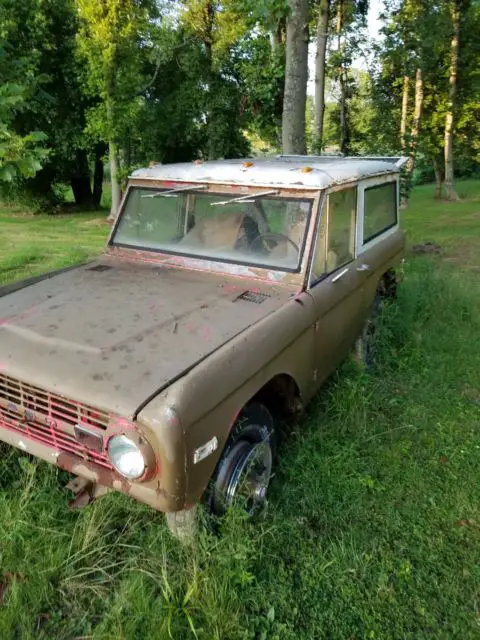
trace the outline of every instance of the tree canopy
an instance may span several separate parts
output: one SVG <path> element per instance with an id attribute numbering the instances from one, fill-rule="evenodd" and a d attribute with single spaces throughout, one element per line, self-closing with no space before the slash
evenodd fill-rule
<path id="1" fill-rule="evenodd" d="M 50 207 L 59 201 L 59 185 L 70 184 L 76 202 L 83 207 L 99 206 L 105 167 L 112 182 L 112 218 L 116 212 L 128 172 L 151 161 L 172 162 L 204 158 L 237 157 L 255 153 L 341 152 L 348 154 L 402 154 L 409 156 L 404 191 L 406 199 L 413 180 L 436 178 L 439 196 L 445 179 L 445 196 L 455 198 L 454 176 L 475 173 L 480 153 L 479 2 L 469 0 L 385 0 L 381 18 L 383 26 L 380 40 L 370 40 L 366 28 L 369 0 L 48 0 L 0 1 L 0 183 L 13 185 L 34 199 L 38 206 Z"/>

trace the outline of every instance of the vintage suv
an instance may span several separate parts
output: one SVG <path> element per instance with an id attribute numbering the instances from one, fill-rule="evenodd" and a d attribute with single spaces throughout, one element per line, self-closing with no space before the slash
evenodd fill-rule
<path id="1" fill-rule="evenodd" d="M 299 411 L 356 343 L 367 358 L 370 317 L 380 296 L 390 293 L 395 284 L 394 268 L 401 263 L 405 240 L 398 221 L 399 171 L 404 159 L 294 156 L 156 165 L 133 173 L 103 256 L 91 262 L 0 288 L 0 440 L 73 473 L 78 505 L 113 488 L 168 514 L 170 529 L 180 534 L 192 525 L 195 504 L 202 499 L 216 515 L 240 500 L 252 512 L 264 501 L 271 474 L 275 422 Z"/>

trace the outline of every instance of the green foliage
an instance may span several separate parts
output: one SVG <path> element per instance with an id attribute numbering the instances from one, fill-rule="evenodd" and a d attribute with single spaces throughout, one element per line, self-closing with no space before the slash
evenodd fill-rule
<path id="1" fill-rule="evenodd" d="M 100 101 L 87 112 L 88 130 L 95 137 L 106 141 L 114 140 L 118 143 L 123 142 L 130 127 L 134 128 L 141 109 L 141 101 L 140 94 L 147 81 L 144 72 L 144 62 L 155 55 L 156 28 L 155 21 L 157 16 L 155 3 L 146 0 L 141 2 L 118 0 L 76 0 L 80 21 L 80 25 L 77 35 L 78 52 L 87 63 L 84 80 L 87 90 Z"/>
<path id="2" fill-rule="evenodd" d="M 249 129 L 254 132 L 274 148 L 281 150 L 280 135 L 283 104 L 283 97 L 285 66 L 285 56 L 284 45 L 280 43 L 274 52 L 266 35 L 257 35 L 259 36 L 246 38 L 240 42 L 236 50 L 236 57 L 235 64 L 242 81 L 242 103 Z"/>
<path id="3" fill-rule="evenodd" d="M 411 124 L 414 99 L 414 78 L 417 67 L 422 70 L 424 85 L 424 104 L 419 139 L 417 180 L 432 179 L 433 173 L 432 160 L 436 158 L 441 166 L 443 153 L 445 120 L 448 103 L 450 46 L 452 31 L 450 11 L 451 2 L 414 2 L 410 0 L 399 0 L 388 4 L 388 11 L 384 15 L 384 40 L 376 52 L 378 64 L 373 74 L 371 101 L 373 112 L 371 127 L 371 149 L 376 148 L 379 153 L 401 152 L 399 135 L 403 80 L 405 74 L 411 77 L 409 119 Z M 478 126 L 478 97 L 480 88 L 478 74 L 478 62 L 480 58 L 480 46 L 476 35 L 480 26 L 480 8 L 477 3 L 464 2 L 461 16 L 460 65 L 458 78 L 457 110 L 455 143 L 456 155 L 456 171 L 458 176 L 472 175 L 478 156 L 480 133 Z M 407 148 L 410 141 L 407 133 Z"/>
<path id="4" fill-rule="evenodd" d="M 33 198 L 45 201 L 55 201 L 55 182 L 68 179 L 82 170 L 78 160 L 78 149 L 89 149 L 83 134 L 86 100 L 80 85 L 79 69 L 74 56 L 74 40 L 77 24 L 73 0 L 44 2 L 40 0 L 26 0 L 20 3 L 10 0 L 0 0 L 0 16 L 2 51 L 2 64 L 0 68 L 0 82 L 23 86 L 23 102 L 11 121 L 11 128 L 18 136 L 24 136 L 33 130 L 43 131 L 47 137 L 44 145 L 48 150 L 48 158 L 43 164 L 43 169 L 34 178 L 27 181 L 24 187 Z"/>
<path id="5" fill-rule="evenodd" d="M 287 16 L 289 9 L 287 0 L 231 0 L 233 6 L 236 6 L 238 11 L 245 15 L 252 25 L 262 24 L 267 29 L 276 29 L 279 23 Z"/>
<path id="6" fill-rule="evenodd" d="M 280 150 L 285 67 L 285 22 L 288 11 L 287 0 L 184 0 L 177 2 L 150 0 L 0 0 L 0 79 L 2 108 L 0 142 L 3 181 L 21 177 L 26 181 L 22 188 L 42 209 L 57 204 L 61 183 L 70 183 L 81 206 L 93 206 L 91 187 L 93 163 L 105 156 L 108 142 L 116 143 L 122 182 L 132 169 L 155 160 L 164 162 L 249 155 L 251 139 L 261 152 Z M 408 73 L 412 79 L 418 65 L 422 68 L 425 86 L 424 112 L 418 148 L 417 180 L 432 179 L 432 159 L 442 160 L 448 91 L 449 52 L 451 33 L 450 2 L 390 0 L 384 11 L 384 40 L 372 50 L 373 66 L 368 73 L 353 68 L 354 61 L 370 50 L 365 26 L 368 1 L 363 0 L 330 2 L 325 148 L 333 152 L 339 147 L 341 84 L 346 106 L 346 150 L 353 154 L 400 152 L 399 129 L 403 75 Z M 461 176 L 475 170 L 480 154 L 480 121 L 478 61 L 480 57 L 480 9 L 477 2 L 462 0 L 462 15 L 456 125 L 456 171 Z M 311 127 L 314 106 L 310 103 L 307 129 Z M 413 92 L 411 88 L 409 118 L 412 122 Z M 311 20 L 315 18 L 318 3 L 312 3 Z M 40 141 L 39 130 L 47 136 Z"/>
<path id="7" fill-rule="evenodd" d="M 88 80 L 89 91 L 101 99 L 87 112 L 88 132 L 96 139 L 113 139 L 122 149 L 121 157 L 125 173 L 132 167 L 154 160 L 166 162 L 186 160 L 201 157 L 232 157 L 248 154 L 248 144 L 243 134 L 246 118 L 242 103 L 242 82 L 236 62 L 235 47 L 246 31 L 245 22 L 229 3 L 185 2 L 181 13 L 171 19 L 165 6 L 160 5 L 161 16 L 157 14 L 158 5 L 146 2 L 129 4 L 129 20 L 122 13 L 128 7 L 122 3 L 108 3 L 104 5 L 85 1 L 80 3 L 82 25 L 78 38 L 79 53 L 92 72 Z M 102 13 L 102 6 L 109 8 Z"/>
<path id="8" fill-rule="evenodd" d="M 235 64 L 235 45 L 247 33 L 247 27 L 244 17 L 237 11 L 235 2 L 218 3 L 207 0 L 189 0 L 185 3 L 185 10 L 182 16 L 182 24 L 186 34 L 194 37 L 199 44 L 197 64 L 196 93 L 201 112 L 201 119 L 204 123 L 202 134 L 206 139 L 199 150 L 199 155 L 206 158 L 231 157 L 246 155 L 249 149 L 248 142 L 243 134 L 242 130 L 245 119 L 241 104 L 242 100 L 241 89 L 242 82 Z"/>
<path id="9" fill-rule="evenodd" d="M 366 54 L 367 46 L 366 24 L 369 2 L 364 0 L 339 0 L 330 3 L 327 48 L 326 68 L 327 72 L 326 85 L 327 102 L 324 123 L 323 147 L 331 151 L 340 151 L 346 154 L 353 154 L 358 152 L 358 142 L 355 142 L 356 134 L 355 130 L 357 114 L 352 102 L 359 85 L 357 77 L 359 72 L 352 69 L 353 59 Z M 345 115 L 343 129 L 340 123 L 342 110 Z"/>
<path id="10" fill-rule="evenodd" d="M 368 72 L 351 69 L 348 74 L 346 84 L 346 92 L 348 103 L 347 117 L 350 136 L 350 154 L 359 155 L 371 153 L 379 155 L 379 139 L 384 130 L 376 128 L 375 117 L 376 113 L 372 98 L 373 89 L 371 76 Z M 340 136 L 340 124 L 338 87 L 331 80 L 327 82 L 327 91 L 335 100 L 327 103 L 324 121 L 324 147 L 328 150 L 338 150 L 338 143 Z"/>
<path id="11" fill-rule="evenodd" d="M 22 178 L 32 177 L 42 166 L 42 162 L 48 157 L 48 150 L 42 145 L 47 137 L 43 132 L 33 131 L 23 136 L 16 133 L 11 125 L 16 113 L 25 106 L 24 88 L 9 82 L 0 86 L 0 182 L 6 182 L 10 183 Z"/>
<path id="12" fill-rule="evenodd" d="M 350 138 L 350 152 L 356 154 L 401 154 L 400 125 L 404 74 L 410 77 L 410 88 L 406 142 L 408 152 L 411 142 L 410 134 L 413 117 L 416 68 L 422 69 L 424 88 L 423 112 L 417 149 L 417 166 L 413 181 L 422 182 L 434 180 L 433 160 L 442 168 L 443 163 L 445 120 L 448 103 L 451 29 L 450 2 L 415 2 L 408 0 L 395 0 L 387 3 L 383 16 L 383 40 L 372 48 L 373 63 L 368 72 L 348 69 L 354 54 L 358 56 L 362 46 L 356 30 L 351 40 L 346 23 L 346 33 L 340 41 L 332 30 L 336 25 L 335 9 L 339 7 L 335 3 L 331 10 L 329 73 L 327 81 L 327 104 L 325 118 L 325 145 L 328 150 L 337 150 L 340 133 L 340 96 L 338 73 L 341 66 L 347 69 L 346 77 L 347 121 Z M 480 8 L 477 3 L 464 2 L 462 12 L 455 145 L 455 171 L 459 178 L 477 175 L 480 142 L 478 94 L 479 90 L 478 62 L 480 58 L 479 40 L 476 36 L 480 28 Z M 361 26 L 362 16 L 360 12 L 357 23 Z M 349 10 L 353 12 L 353 6 L 347 3 Z"/>

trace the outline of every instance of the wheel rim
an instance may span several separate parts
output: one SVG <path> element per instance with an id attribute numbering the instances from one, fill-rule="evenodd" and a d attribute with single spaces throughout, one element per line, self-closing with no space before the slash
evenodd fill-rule
<path id="1" fill-rule="evenodd" d="M 231 454 L 240 453 L 233 467 L 224 491 L 223 500 L 227 508 L 234 505 L 242 506 L 250 516 L 257 511 L 264 505 L 271 475 L 272 465 L 272 453 L 268 442 L 262 442 L 252 446 L 244 441 L 237 444 Z M 234 451 L 238 446 L 238 452 Z"/>

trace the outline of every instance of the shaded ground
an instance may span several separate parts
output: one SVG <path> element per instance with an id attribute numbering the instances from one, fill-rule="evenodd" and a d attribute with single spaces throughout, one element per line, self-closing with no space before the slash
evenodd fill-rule
<path id="1" fill-rule="evenodd" d="M 79 513 L 68 512 L 64 473 L 3 447 L 0 462 L 0 638 L 154 638 L 239 640 L 461 638 L 478 638 L 480 630 L 480 513 L 478 491 L 480 484 L 480 292 L 477 212 L 480 208 L 480 183 L 460 183 L 459 187 L 470 199 L 458 204 L 435 203 L 430 186 L 416 189 L 404 220 L 412 245 L 431 241 L 441 247 L 442 254 L 409 258 L 398 304 L 388 309 L 382 325 L 377 371 L 368 377 L 348 361 L 313 402 L 307 415 L 283 444 L 281 462 L 273 484 L 268 512 L 256 528 L 246 525 L 233 513 L 220 538 L 203 533 L 192 548 L 184 549 L 168 535 L 161 516 L 121 495 L 110 495 Z M 0 213 L 0 274 L 5 281 L 97 253 L 108 229 L 95 223 L 92 214 L 73 218 L 17 218 Z"/>

